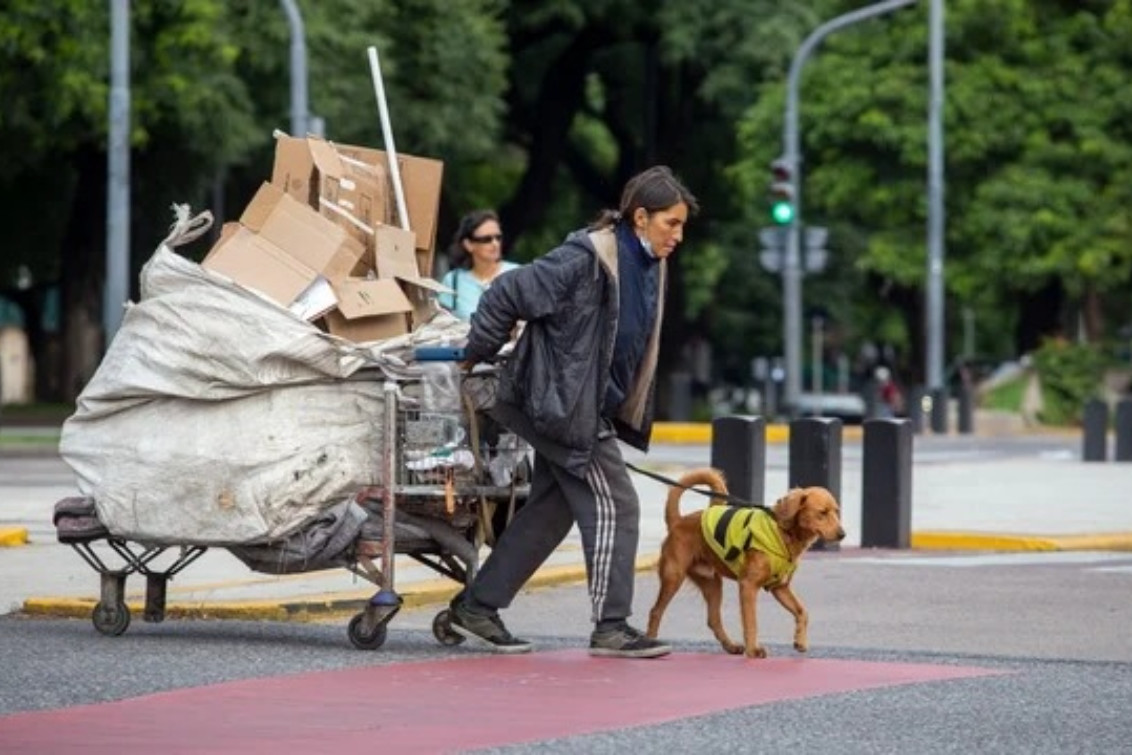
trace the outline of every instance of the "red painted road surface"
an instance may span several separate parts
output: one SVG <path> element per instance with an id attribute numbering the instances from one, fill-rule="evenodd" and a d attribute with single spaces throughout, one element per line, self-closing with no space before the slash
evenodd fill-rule
<path id="1" fill-rule="evenodd" d="M 542 740 L 661 723 L 748 706 L 843 692 L 1003 673 L 985 668 L 812 659 L 789 657 L 752 661 L 721 654 L 677 654 L 658 660 L 594 659 L 579 650 L 518 656 L 459 658 L 247 680 L 153 694 L 120 701 L 0 717 L 0 753 L 172 753 L 345 752 L 377 749 L 384 752 L 444 752 Z"/>

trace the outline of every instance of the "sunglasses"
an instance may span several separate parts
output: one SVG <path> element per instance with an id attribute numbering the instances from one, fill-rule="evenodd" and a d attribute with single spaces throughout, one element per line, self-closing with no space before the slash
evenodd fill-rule
<path id="1" fill-rule="evenodd" d="M 502 243 L 503 238 L 503 234 L 488 234 L 487 235 L 475 236 L 470 236 L 469 240 L 474 243 L 481 244 L 486 244 L 494 241 Z"/>

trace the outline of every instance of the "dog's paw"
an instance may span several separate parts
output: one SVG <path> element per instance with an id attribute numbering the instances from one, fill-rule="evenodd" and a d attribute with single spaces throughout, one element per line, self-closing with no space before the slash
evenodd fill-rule
<path id="1" fill-rule="evenodd" d="M 748 658 L 757 659 L 763 659 L 767 657 L 767 652 L 765 648 L 761 646 L 756 646 L 746 650 L 744 655 Z"/>
<path id="2" fill-rule="evenodd" d="M 796 651 L 802 653 L 806 653 L 809 648 L 808 642 L 804 640 L 795 640 L 793 646 Z"/>
<path id="3" fill-rule="evenodd" d="M 733 643 L 723 643 L 722 646 L 725 652 L 732 655 L 736 655 L 743 654 L 744 648 L 740 645 Z"/>

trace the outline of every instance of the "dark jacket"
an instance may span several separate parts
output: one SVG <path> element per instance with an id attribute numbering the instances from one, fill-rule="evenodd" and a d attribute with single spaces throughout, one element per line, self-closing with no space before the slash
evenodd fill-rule
<path id="1" fill-rule="evenodd" d="M 536 261 L 498 277 L 483 296 L 473 316 L 465 352 L 469 361 L 479 362 L 492 357 L 507 340 L 520 319 L 527 324 L 501 375 L 493 415 L 552 461 L 581 477 L 586 473 L 600 427 L 601 403 L 606 391 L 619 311 L 617 241 L 613 229 L 592 232 L 576 230 L 562 245 Z M 661 260 L 658 308 L 649 344 L 633 384 L 617 416 L 611 419 L 619 437 L 636 448 L 647 451 L 652 425 L 652 406 L 666 269 Z"/>

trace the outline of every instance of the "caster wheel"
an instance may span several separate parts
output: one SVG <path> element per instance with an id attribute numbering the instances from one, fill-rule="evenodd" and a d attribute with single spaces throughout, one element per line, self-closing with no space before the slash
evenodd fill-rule
<path id="1" fill-rule="evenodd" d="M 381 624 L 370 634 L 363 634 L 361 627 L 365 617 L 365 613 L 358 613 L 350 622 L 348 626 L 348 636 L 352 644 L 357 648 L 363 650 L 376 650 L 384 644 L 387 636 L 387 628 L 385 624 Z"/>
<path id="2" fill-rule="evenodd" d="M 432 630 L 435 638 L 444 646 L 455 646 L 465 642 L 465 637 L 452 630 L 450 623 L 450 614 L 448 610 L 444 610 L 437 614 L 432 625 Z"/>
<path id="3" fill-rule="evenodd" d="M 102 634 L 109 636 L 118 636 L 124 633 L 130 624 L 130 612 L 125 603 L 107 604 L 100 601 L 92 611 L 92 622 L 95 629 Z"/>

